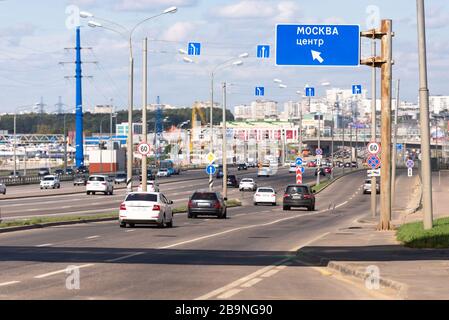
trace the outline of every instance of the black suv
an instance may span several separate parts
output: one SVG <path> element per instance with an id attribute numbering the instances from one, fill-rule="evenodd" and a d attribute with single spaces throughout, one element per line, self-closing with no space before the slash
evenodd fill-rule
<path id="1" fill-rule="evenodd" d="M 76 173 L 81 173 L 85 174 L 86 172 L 88 175 L 89 171 L 88 167 L 81 165 L 83 166 L 79 166 L 76 170 Z"/>
<path id="2" fill-rule="evenodd" d="M 238 188 L 239 187 L 239 183 L 235 175 L 228 175 L 227 180 L 227 186 L 231 186 L 235 188 Z"/>
<path id="3" fill-rule="evenodd" d="M 217 180 L 219 178 L 223 178 L 224 173 L 223 172 L 223 166 L 221 165 L 220 164 L 216 171 L 216 176 Z"/>
<path id="4" fill-rule="evenodd" d="M 227 219 L 227 209 L 225 201 L 228 199 L 223 198 L 221 194 L 217 192 L 201 191 L 196 191 L 190 198 L 188 204 L 188 218 L 195 218 L 200 215 L 213 215 L 220 219 Z"/>
<path id="5" fill-rule="evenodd" d="M 308 185 L 289 185 L 286 189 L 283 200 L 283 210 L 289 210 L 293 207 L 304 207 L 311 211 L 315 211 L 315 198 L 314 193 Z"/>

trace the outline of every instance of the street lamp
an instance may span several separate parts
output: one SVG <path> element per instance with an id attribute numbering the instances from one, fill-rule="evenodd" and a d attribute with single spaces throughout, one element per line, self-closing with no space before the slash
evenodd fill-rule
<path id="1" fill-rule="evenodd" d="M 177 7 L 170 7 L 160 13 L 142 20 L 139 23 L 135 24 L 133 28 L 129 29 L 119 24 L 102 18 L 96 17 L 92 14 L 84 11 L 80 12 L 80 18 L 94 18 L 120 28 L 120 31 L 111 27 L 105 26 L 100 22 L 93 20 L 89 21 L 88 25 L 93 28 L 103 28 L 119 34 L 126 39 L 127 39 L 129 47 L 129 73 L 128 116 L 128 128 L 127 151 L 128 155 L 127 160 L 127 190 L 132 191 L 133 161 L 134 156 L 133 147 L 133 132 L 132 128 L 133 120 L 133 108 L 134 76 L 134 63 L 132 39 L 134 31 L 142 24 L 150 20 L 166 14 L 171 14 L 177 12 Z"/>
<path id="2" fill-rule="evenodd" d="M 209 149 L 210 153 L 214 153 L 213 142 L 213 117 L 214 95 L 214 80 L 216 72 L 221 68 L 224 68 L 232 66 L 239 66 L 243 65 L 243 60 L 235 60 L 249 57 L 249 54 L 245 52 L 245 53 L 240 54 L 236 57 L 227 60 L 217 65 L 212 69 L 210 73 L 211 83 L 211 88 L 210 92 L 211 96 L 210 111 L 210 145 Z M 213 177 L 211 173 L 209 176 L 209 190 L 212 191 L 213 187 Z M 187 63 L 195 63 L 192 59 L 185 57 L 184 56 L 183 61 Z M 184 49 L 180 49 L 177 51 L 181 54 L 188 54 Z M 226 171 L 223 165 L 223 172 L 225 176 Z M 226 183 L 225 177 L 224 175 L 223 180 Z"/>

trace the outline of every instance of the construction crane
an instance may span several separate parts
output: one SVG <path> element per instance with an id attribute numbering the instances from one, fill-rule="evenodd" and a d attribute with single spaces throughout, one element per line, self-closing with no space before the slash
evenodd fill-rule
<path id="1" fill-rule="evenodd" d="M 205 115 L 203 108 L 200 107 L 200 103 L 197 102 L 196 101 L 192 107 L 191 131 L 191 137 L 192 137 L 196 136 L 198 128 L 197 127 L 197 115 L 199 115 L 201 120 L 201 124 L 205 124 L 207 123 Z M 190 152 L 193 153 L 193 139 L 190 139 Z"/>

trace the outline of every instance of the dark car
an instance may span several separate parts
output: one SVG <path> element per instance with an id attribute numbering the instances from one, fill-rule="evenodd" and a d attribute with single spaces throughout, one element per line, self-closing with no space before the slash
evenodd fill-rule
<path id="1" fill-rule="evenodd" d="M 223 172 L 223 166 L 221 165 L 217 168 L 216 173 L 216 178 L 223 178 L 224 173 Z"/>
<path id="2" fill-rule="evenodd" d="M 188 204 L 188 218 L 195 218 L 200 215 L 213 215 L 220 219 L 227 219 L 227 210 L 225 201 L 228 200 L 223 198 L 221 194 L 217 192 L 201 191 L 196 191 L 190 198 Z"/>
<path id="3" fill-rule="evenodd" d="M 54 171 L 54 175 L 58 176 L 62 176 L 64 174 L 64 170 L 62 169 L 57 169 Z"/>
<path id="4" fill-rule="evenodd" d="M 66 175 L 71 175 L 72 177 L 75 173 L 73 169 L 71 168 L 67 168 L 65 172 Z"/>
<path id="5" fill-rule="evenodd" d="M 74 179 L 73 184 L 74 186 L 83 185 L 87 185 L 87 182 L 88 176 L 83 174 L 77 174 Z"/>
<path id="6" fill-rule="evenodd" d="M 358 163 L 356 161 L 352 161 L 354 162 L 351 162 L 351 167 L 357 168 L 358 167 Z"/>
<path id="7" fill-rule="evenodd" d="M 126 183 L 127 179 L 127 174 L 123 172 L 119 172 L 115 175 L 114 180 L 114 184 L 117 184 Z"/>
<path id="8" fill-rule="evenodd" d="M 344 165 L 345 168 L 350 168 L 351 167 L 351 163 L 350 162 L 346 162 Z"/>
<path id="9" fill-rule="evenodd" d="M 289 210 L 293 207 L 304 207 L 311 211 L 315 211 L 315 198 L 314 193 L 308 185 L 289 185 L 286 189 L 283 200 L 283 210 Z"/>
<path id="10" fill-rule="evenodd" d="M 48 168 L 39 168 L 38 172 L 38 176 L 41 177 L 48 175 L 50 175 L 50 169 Z"/>
<path id="11" fill-rule="evenodd" d="M 80 166 L 76 169 L 76 173 L 80 173 L 87 174 L 89 173 L 89 170 L 87 166 L 82 166 L 84 165 Z"/>
<path id="12" fill-rule="evenodd" d="M 315 171 L 315 176 L 317 176 L 318 172 L 319 171 L 320 171 L 320 175 L 322 176 L 326 176 L 326 172 L 325 172 L 324 168 L 317 168 Z"/>
<path id="13" fill-rule="evenodd" d="M 238 188 L 239 186 L 239 182 L 236 177 L 235 175 L 229 175 L 227 178 L 227 186 L 231 186 L 235 188 Z"/>
<path id="14" fill-rule="evenodd" d="M 323 168 L 323 171 L 327 174 L 331 174 L 333 169 L 332 168 L 331 166 L 327 166 Z"/>
<path id="15" fill-rule="evenodd" d="M 154 181 L 156 178 L 156 176 L 153 170 L 149 169 L 147 171 L 147 181 Z M 139 175 L 139 180 L 141 183 L 142 179 L 142 175 Z"/>
<path id="16" fill-rule="evenodd" d="M 238 171 L 243 170 L 247 170 L 248 168 L 248 166 L 246 164 L 242 163 L 243 164 L 238 164 Z"/>

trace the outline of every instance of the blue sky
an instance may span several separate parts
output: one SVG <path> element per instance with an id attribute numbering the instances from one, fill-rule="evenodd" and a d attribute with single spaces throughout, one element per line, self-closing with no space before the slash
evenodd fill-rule
<path id="1" fill-rule="evenodd" d="M 392 18 L 396 36 L 394 40 L 394 78 L 401 78 L 401 93 L 403 100 L 417 101 L 418 85 L 416 18 L 416 6 L 413 0 L 386 1 L 382 0 L 309 1 L 233 0 L 229 1 L 211 0 L 57 0 L 0 0 L 0 112 L 14 111 L 17 107 L 31 105 L 39 101 L 41 96 L 52 111 L 59 95 L 68 106 L 74 106 L 74 82 L 64 76 L 73 76 L 74 66 L 69 64 L 61 66 L 58 62 L 74 60 L 74 53 L 63 49 L 74 46 L 74 29 L 67 28 L 66 22 L 71 20 L 66 11 L 68 5 L 75 5 L 100 17 L 117 22 L 128 27 L 145 18 L 173 5 L 180 7 L 178 12 L 147 23 L 137 30 L 134 37 L 136 63 L 135 106 L 141 106 L 141 41 L 144 36 L 150 37 L 149 74 L 149 101 L 154 102 L 158 94 L 163 102 L 179 106 L 191 106 L 195 100 L 209 100 L 209 74 L 212 67 L 243 52 L 250 53 L 243 66 L 228 68 L 217 73 L 216 98 L 221 99 L 218 83 L 225 80 L 232 83 L 228 100 L 230 106 L 251 102 L 254 98 L 254 86 L 266 86 L 267 98 L 281 102 L 297 98 L 295 92 L 307 83 L 318 87 L 318 94 L 325 90 L 318 85 L 323 82 L 330 82 L 334 87 L 349 88 L 352 84 L 360 83 L 367 87 L 370 80 L 370 68 L 362 66 L 358 68 L 326 68 L 276 67 L 273 59 L 262 61 L 255 58 L 256 45 L 262 43 L 274 45 L 275 23 L 334 23 L 359 24 L 364 30 L 369 19 L 368 6 L 378 6 L 381 18 Z M 121 109 L 127 104 L 127 74 L 128 52 L 126 42 L 116 34 L 103 29 L 93 29 L 86 26 L 86 21 L 81 19 L 83 46 L 92 48 L 83 51 L 84 61 L 98 61 L 97 65 L 87 63 L 83 66 L 85 75 L 94 77 L 84 79 L 84 105 L 108 104 L 111 98 Z M 431 94 L 449 95 L 446 78 L 449 71 L 449 45 L 448 38 L 449 4 L 443 0 L 426 1 L 428 33 L 429 83 Z M 202 42 L 202 54 L 194 64 L 185 64 L 176 49 L 186 48 L 189 41 Z M 273 78 L 282 79 L 289 88 L 279 89 L 273 84 Z M 369 55 L 369 45 L 362 44 L 362 56 Z"/>

